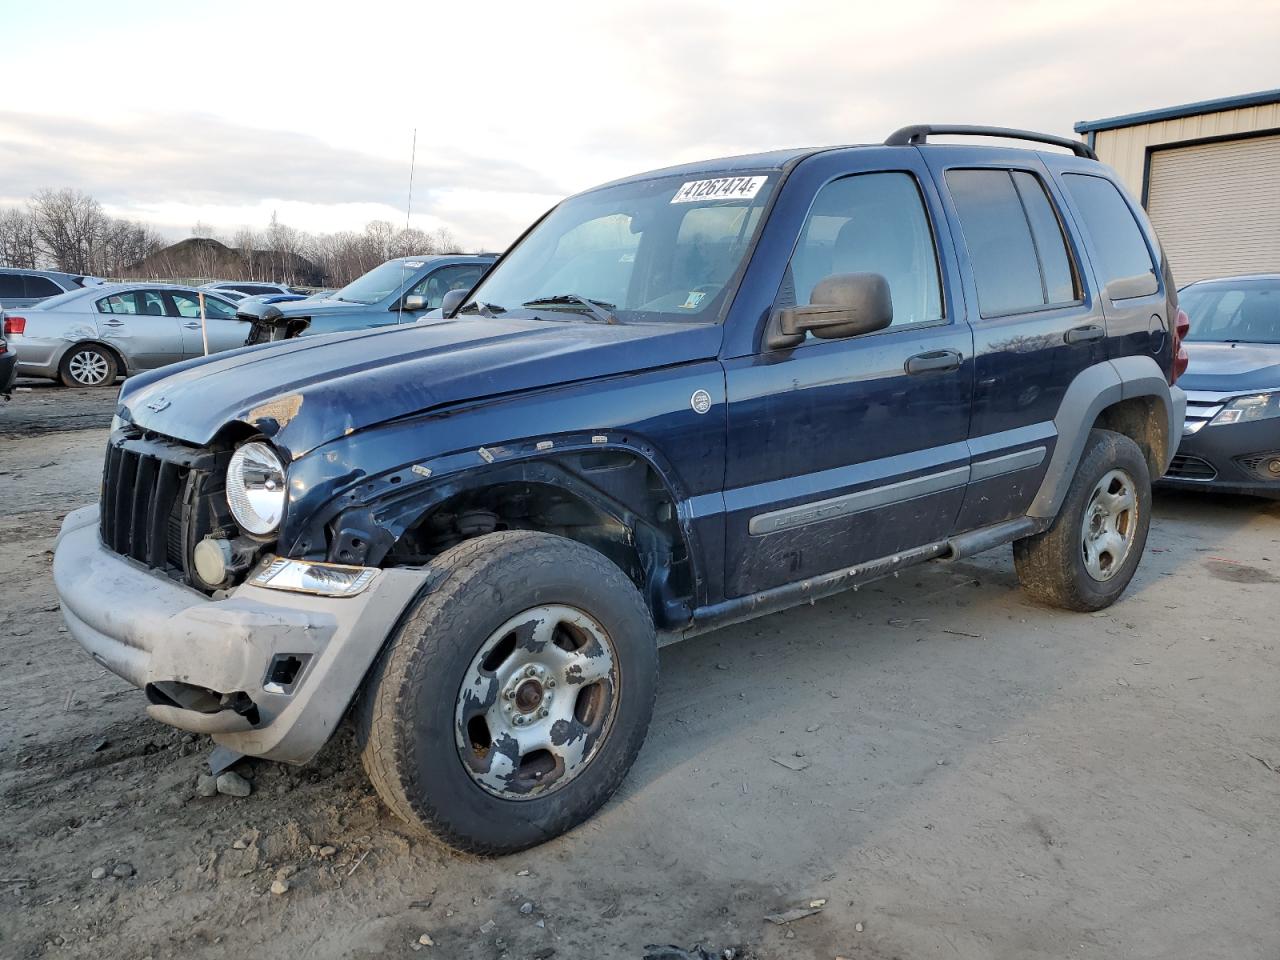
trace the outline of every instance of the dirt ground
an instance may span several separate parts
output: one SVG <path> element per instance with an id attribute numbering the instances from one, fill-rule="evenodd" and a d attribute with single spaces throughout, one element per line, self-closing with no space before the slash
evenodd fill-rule
<path id="1" fill-rule="evenodd" d="M 142 695 L 93 663 L 62 629 L 49 571 L 52 541 L 64 513 L 95 498 L 113 393 L 37 386 L 0 410 L 0 957 L 241 957 L 644 958 L 647 944 L 699 945 L 752 958 L 1268 958 L 1280 957 L 1280 648 L 1280 503 L 1159 494 L 1148 554 L 1125 600 L 1101 616 L 1072 615 L 1034 607 L 1017 590 L 1008 548 L 952 565 L 934 564 L 847 595 L 665 648 L 654 726 L 638 762 L 619 794 L 588 824 L 529 853 L 496 861 L 461 858 L 413 837 L 379 806 L 344 733 L 308 768 L 246 763 L 254 794 L 243 799 L 194 795 L 211 745 L 147 720 Z M 779 926 L 765 916 L 820 899 L 819 913 Z"/>

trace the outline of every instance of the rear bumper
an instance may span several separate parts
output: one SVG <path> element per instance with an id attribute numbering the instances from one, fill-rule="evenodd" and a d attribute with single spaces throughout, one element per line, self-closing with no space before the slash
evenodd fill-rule
<path id="1" fill-rule="evenodd" d="M 65 520 L 55 548 L 54 579 L 68 630 L 98 662 L 148 693 L 150 716 L 184 730 L 213 735 L 216 742 L 236 752 L 294 763 L 307 762 L 328 739 L 357 692 L 364 675 L 407 606 L 427 582 L 426 571 L 399 569 L 380 571 L 365 592 L 350 598 L 332 598 L 242 586 L 217 601 L 106 549 L 98 535 L 97 506 L 75 510 Z M 296 657 L 304 664 L 287 690 L 266 690 L 269 668 L 278 655 Z M 201 705 L 171 695 L 175 690 L 192 691 Z M 219 707 L 218 697 L 239 704 Z"/>
<path id="2" fill-rule="evenodd" d="M 1201 426 L 1193 433 L 1183 435 L 1172 466 L 1160 482 L 1161 487 L 1208 490 L 1276 498 L 1280 498 L 1280 473 L 1269 469 L 1271 462 L 1280 462 L 1280 420 L 1273 419 L 1242 424 Z"/>
<path id="3" fill-rule="evenodd" d="M 60 338 L 36 338 L 24 336 L 10 339 L 9 350 L 17 356 L 17 375 L 46 378 L 56 378 L 58 374 L 58 367 L 66 350 L 72 345 L 71 341 Z"/>

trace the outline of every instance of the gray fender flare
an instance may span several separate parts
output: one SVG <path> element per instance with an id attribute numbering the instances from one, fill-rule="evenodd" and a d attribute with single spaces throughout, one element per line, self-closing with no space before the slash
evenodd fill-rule
<path id="1" fill-rule="evenodd" d="M 1180 388 L 1169 386 L 1165 374 L 1153 357 L 1136 355 L 1097 363 L 1080 372 L 1069 385 L 1054 420 L 1058 440 L 1041 485 L 1028 511 L 1030 517 L 1050 519 L 1056 516 L 1072 479 L 1091 429 L 1102 411 L 1115 403 L 1140 397 L 1151 397 L 1157 400 L 1164 412 L 1167 431 L 1165 463 L 1159 465 L 1162 475 L 1177 448 L 1185 415 L 1186 396 Z"/>

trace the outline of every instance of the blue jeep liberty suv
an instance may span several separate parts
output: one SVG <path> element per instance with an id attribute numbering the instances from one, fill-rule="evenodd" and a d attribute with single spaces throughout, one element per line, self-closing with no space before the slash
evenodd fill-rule
<path id="1" fill-rule="evenodd" d="M 566 199 L 530 228 L 471 291 L 450 293 L 439 321 L 267 343 L 142 374 L 124 383 L 107 451 L 100 503 L 69 514 L 59 536 L 53 570 L 69 632 L 101 663 L 146 691 L 149 715 L 242 754 L 305 763 L 352 709 L 367 773 L 397 816 L 457 849 L 503 855 L 551 838 L 589 817 L 618 787 L 642 744 L 654 705 L 659 644 L 806 602 L 928 560 L 956 558 L 1011 542 L 1020 582 L 1040 601 L 1080 612 L 1109 606 L 1128 585 L 1143 553 L 1151 516 L 1151 478 L 1163 475 L 1179 440 L 1186 398 L 1174 382 L 1185 363 L 1175 287 L 1147 217 L 1083 143 L 999 128 L 906 127 L 880 145 L 782 151 L 690 164 L 619 180 Z M 1005 135 L 1057 150 L 928 143 L 931 134 Z"/>

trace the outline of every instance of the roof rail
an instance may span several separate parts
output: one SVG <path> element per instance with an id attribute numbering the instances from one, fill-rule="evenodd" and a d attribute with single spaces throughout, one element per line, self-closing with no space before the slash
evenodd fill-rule
<path id="1" fill-rule="evenodd" d="M 887 146 L 917 145 L 926 143 L 929 135 L 951 135 L 995 137 L 1024 140 L 1054 145 L 1070 150 L 1076 155 L 1087 159 L 1098 160 L 1096 153 L 1084 142 L 1063 137 L 1012 128 L 993 127 L 969 125 L 914 125 L 901 128 L 890 135 L 884 142 Z"/>

